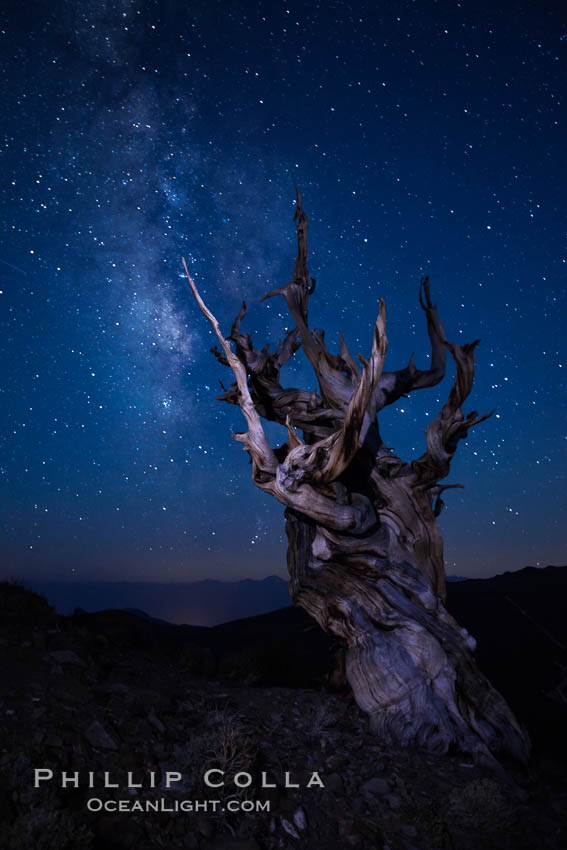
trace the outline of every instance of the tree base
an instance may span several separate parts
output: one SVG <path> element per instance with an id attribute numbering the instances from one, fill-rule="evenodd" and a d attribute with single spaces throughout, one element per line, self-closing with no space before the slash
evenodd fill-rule
<path id="1" fill-rule="evenodd" d="M 346 644 L 346 675 L 357 703 L 369 716 L 371 730 L 386 742 L 403 747 L 416 747 L 431 753 L 442 754 L 452 749 L 469 754 L 486 764 L 493 764 L 496 756 L 509 755 L 523 763 L 528 761 L 530 750 L 529 739 L 504 700 L 478 668 L 473 659 L 475 641 L 446 610 L 443 603 L 431 590 L 423 575 L 408 563 L 365 563 L 363 573 L 360 568 L 346 570 L 336 555 L 323 563 L 312 554 L 318 527 L 307 518 L 288 509 L 287 513 L 288 563 L 291 578 L 290 589 L 293 602 L 306 610 L 324 630 L 342 638 Z"/>

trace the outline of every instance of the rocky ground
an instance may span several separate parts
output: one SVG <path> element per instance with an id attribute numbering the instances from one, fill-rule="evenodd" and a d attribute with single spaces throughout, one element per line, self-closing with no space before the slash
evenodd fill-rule
<path id="1" fill-rule="evenodd" d="M 71 850 L 177 848 L 201 850 L 282 850 L 294 848 L 389 848 L 393 850 L 507 848 L 512 850 L 567 847 L 567 768 L 559 750 L 539 744 L 529 768 L 507 765 L 507 778 L 490 774 L 457 755 L 435 758 L 413 751 L 394 749 L 368 734 L 366 719 L 346 692 L 330 692 L 325 676 L 331 646 L 299 613 L 292 630 L 288 615 L 260 617 L 254 640 L 242 641 L 242 626 L 203 630 L 164 626 L 124 612 L 58 617 L 42 598 L 18 585 L 0 584 L 0 642 L 2 690 L 0 701 L 0 847 L 10 850 Z M 92 800 L 163 801 L 172 808 L 176 801 L 219 800 L 217 812 L 90 812 L 86 804 Z M 59 782 L 61 771 L 78 771 L 82 780 L 92 770 L 95 787 L 63 788 L 54 780 L 34 789 L 34 768 L 51 769 Z M 210 767 L 225 771 L 225 779 L 242 772 L 254 777 L 250 788 L 205 788 L 202 775 Z M 132 770 L 134 783 L 154 775 L 156 788 L 126 789 L 126 772 Z M 166 771 L 183 773 L 183 781 L 168 789 L 164 787 Z M 305 787 L 313 772 L 318 773 L 325 787 Z M 269 804 L 269 811 L 244 811 L 258 800 Z M 102 788 L 104 771 L 122 788 Z M 285 771 L 300 788 L 282 788 Z M 262 772 L 279 787 L 261 789 Z M 241 809 L 229 812 L 230 799 Z M 564 708 L 556 700 L 553 715 Z"/>

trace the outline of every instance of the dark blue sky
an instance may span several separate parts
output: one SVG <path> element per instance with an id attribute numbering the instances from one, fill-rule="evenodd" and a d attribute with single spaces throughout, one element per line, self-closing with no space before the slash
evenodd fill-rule
<path id="1" fill-rule="evenodd" d="M 219 379 L 231 378 L 208 352 L 213 339 L 184 282 L 180 258 L 184 253 L 203 295 L 227 332 L 244 296 L 250 305 L 246 323 L 258 347 L 283 335 L 287 324 L 283 298 L 257 304 L 262 293 L 289 280 L 295 255 L 294 182 L 299 183 L 310 220 L 311 270 L 319 285 L 310 305 L 311 320 L 335 345 L 341 328 L 351 349 L 368 354 L 379 295 L 387 301 L 389 348 L 386 369 L 400 369 L 414 350 L 418 366 L 427 364 L 427 334 L 418 301 L 418 278 L 428 272 L 448 338 L 460 342 L 480 338 L 476 384 L 468 407 L 497 413 L 461 443 L 449 480 L 466 486 L 448 494 L 442 518 L 448 573 L 480 576 L 533 564 L 566 563 L 565 450 L 565 137 L 560 115 L 566 28 L 559 4 L 527 2 L 323 2 L 56 2 L 2 5 L 2 98 L 0 294 L 2 367 L 1 488 L 3 574 L 21 577 L 156 580 L 256 577 L 286 571 L 283 508 L 253 488 L 247 458 L 228 434 L 243 428 L 239 410 L 214 401 Z M 438 388 L 417 393 L 380 414 L 385 442 L 406 459 L 423 453 L 425 426 L 447 397 L 452 375 Z M 288 383 L 315 388 L 301 351 L 287 371 Z"/>

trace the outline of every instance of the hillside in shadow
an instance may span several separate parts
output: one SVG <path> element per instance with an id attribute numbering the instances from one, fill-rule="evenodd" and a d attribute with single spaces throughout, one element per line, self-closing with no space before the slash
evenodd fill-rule
<path id="1" fill-rule="evenodd" d="M 495 775 L 458 754 L 437 757 L 391 747 L 369 733 L 367 719 L 356 706 L 336 664 L 341 650 L 300 610 L 289 608 L 208 628 L 157 622 L 142 614 L 117 610 L 59 616 L 40 595 L 15 584 L 0 584 L 0 674 L 4 683 L 1 706 L 0 846 L 13 850 L 32 847 L 42 850 L 151 850 L 165 846 L 201 850 L 282 850 L 318 847 L 405 850 L 555 847 L 565 847 L 567 800 L 565 745 L 566 603 L 567 568 L 551 568 L 526 570 L 489 579 L 449 584 L 449 610 L 478 638 L 478 662 L 529 729 L 535 748 L 529 767 L 505 764 L 505 773 Z M 203 801 L 215 798 L 221 809 L 186 812 L 105 810 L 107 804 Z M 204 786 L 203 773 L 212 767 L 225 772 L 226 786 L 214 789 Z M 79 787 L 61 787 L 61 771 L 79 772 Z M 54 779 L 34 788 L 35 768 L 53 771 Z M 236 788 L 231 778 L 241 772 L 251 777 L 250 787 Z M 268 805 L 269 811 L 245 811 L 245 803 Z M 167 789 L 167 772 L 179 772 L 182 778 Z M 144 787 L 127 789 L 127 771 Z M 92 798 L 103 801 L 101 811 L 88 811 Z M 307 785 L 315 771 L 325 787 Z M 105 771 L 119 787 L 104 788 Z M 241 809 L 229 813 L 228 803 L 234 800 Z M 263 773 L 272 787 L 262 788 Z M 88 788 L 89 771 L 95 787 Z"/>

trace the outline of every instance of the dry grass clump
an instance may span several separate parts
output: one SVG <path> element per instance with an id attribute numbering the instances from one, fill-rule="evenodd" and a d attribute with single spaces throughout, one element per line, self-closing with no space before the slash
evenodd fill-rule
<path id="1" fill-rule="evenodd" d="M 196 788 L 203 791 L 203 776 L 210 769 L 223 770 L 225 783 L 223 788 L 215 789 L 233 798 L 243 798 L 250 793 L 251 788 L 238 788 L 233 783 L 233 777 L 239 773 L 253 773 L 258 751 L 257 740 L 251 725 L 242 714 L 227 707 L 216 707 L 203 715 L 201 723 L 191 731 L 191 737 L 185 746 L 177 751 L 177 755 L 186 766 L 192 775 Z M 217 775 L 214 780 L 220 782 L 221 777 Z"/>

